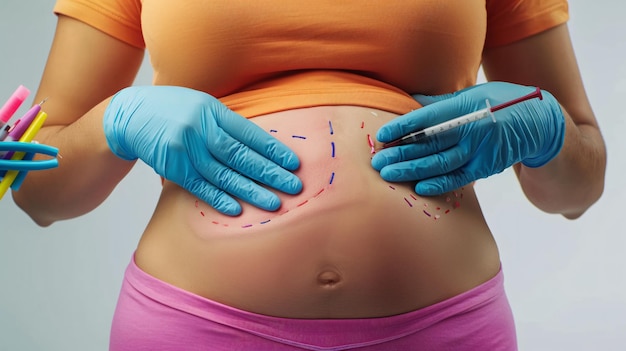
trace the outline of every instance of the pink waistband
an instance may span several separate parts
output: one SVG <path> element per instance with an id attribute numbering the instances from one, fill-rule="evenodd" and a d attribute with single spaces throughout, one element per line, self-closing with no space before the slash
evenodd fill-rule
<path id="1" fill-rule="evenodd" d="M 121 296 L 126 294 L 156 302 L 160 305 L 183 312 L 179 318 L 183 318 L 187 315 L 197 322 L 198 318 L 242 331 L 284 344 L 300 347 L 314 345 L 308 349 L 330 350 L 339 343 L 343 349 L 362 347 L 378 344 L 401 338 L 407 335 L 419 332 L 454 316 L 466 314 L 498 300 L 494 305 L 502 306 L 502 300 L 507 307 L 503 283 L 503 275 L 501 270 L 490 280 L 464 293 L 422 309 L 399 315 L 380 318 L 356 319 L 326 319 L 322 320 L 279 318 L 262 315 L 241 310 L 201 297 L 161 281 L 142 271 L 132 260 L 127 269 Z M 485 312 L 479 312 L 479 318 L 492 318 L 494 313 L 498 315 L 498 308 L 487 308 Z M 450 334 L 456 332 L 449 329 Z"/>

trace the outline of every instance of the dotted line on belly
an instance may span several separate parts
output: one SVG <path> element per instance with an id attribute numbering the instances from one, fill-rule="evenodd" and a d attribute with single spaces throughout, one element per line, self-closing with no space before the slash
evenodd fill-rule
<path id="1" fill-rule="evenodd" d="M 464 196 L 463 194 L 464 188 L 461 188 L 460 190 L 449 193 L 446 197 L 446 201 L 447 205 L 443 207 L 441 206 L 431 206 L 425 202 L 423 203 L 422 212 L 424 215 L 434 220 L 438 220 L 443 216 L 450 214 L 453 211 L 461 207 L 461 202 Z M 414 193 L 410 193 L 403 197 L 405 202 L 408 206 L 412 208 L 416 207 L 413 203 L 419 201 L 419 198 Z M 392 190 L 397 191 L 396 187 L 389 185 L 389 188 Z"/>
<path id="2" fill-rule="evenodd" d="M 299 203 L 293 208 L 284 210 L 274 217 L 275 218 L 284 215 L 293 209 L 302 207 L 309 203 L 312 200 L 319 197 L 329 187 L 334 183 L 336 174 L 334 171 L 330 173 L 328 184 L 324 187 L 320 189 L 310 198 L 303 201 Z M 251 223 L 239 226 L 242 228 L 250 228 L 256 225 L 262 225 L 270 223 L 272 221 L 272 217 L 265 220 L 257 223 L 259 224 L 253 224 Z M 331 141 L 330 146 L 330 158 L 335 160 L 336 156 L 336 146 L 334 141 Z M 212 219 L 211 223 L 217 225 L 225 227 L 231 227 L 231 225 L 227 223 L 221 223 Z M 334 129 L 331 121 L 329 119 L 329 134 L 334 136 Z M 292 135 L 292 138 L 295 139 L 307 140 L 307 137 L 302 135 Z M 270 129 L 270 133 L 278 133 L 278 130 L 274 129 Z M 199 208 L 199 202 L 200 201 L 196 200 L 195 205 L 196 208 Z M 202 211 L 199 212 L 202 217 L 206 217 L 205 213 Z"/>
<path id="3" fill-rule="evenodd" d="M 433 207 L 424 201 L 421 213 L 430 219 L 437 220 L 446 215 L 461 207 L 461 201 L 463 198 L 463 187 L 458 191 L 450 192 L 446 198 L 447 206 L 443 207 L 439 206 Z M 303 201 L 292 208 L 285 210 L 273 217 L 275 218 L 286 214 L 293 209 L 303 207 L 312 200 L 317 198 L 333 184 L 335 180 L 336 174 L 333 170 L 329 177 L 327 185 L 319 190 L 310 198 Z M 421 208 L 415 204 L 420 201 L 416 194 L 410 193 L 403 197 L 403 201 L 411 208 Z M 272 217 L 254 224 L 251 223 L 239 226 L 242 228 L 250 228 L 256 225 L 264 225 L 272 222 Z M 335 141 L 330 141 L 330 159 L 336 159 L 337 151 Z M 376 151 L 373 140 L 370 134 L 367 134 L 367 144 L 370 149 L 370 153 L 374 154 Z M 227 227 L 231 227 L 231 224 L 218 222 L 212 219 L 211 224 Z M 334 137 L 334 130 L 332 121 L 328 121 L 329 134 Z M 291 135 L 295 139 L 307 140 L 307 137 L 302 135 Z M 365 125 L 365 121 L 360 122 L 360 129 L 364 129 Z M 277 129 L 270 129 L 270 133 L 278 133 Z M 194 206 L 199 209 L 199 202 L 197 199 Z M 375 117 L 379 116 L 373 110 L 371 114 Z M 396 191 L 396 187 L 389 185 L 390 189 Z M 201 217 L 206 217 L 204 212 L 200 211 Z"/>

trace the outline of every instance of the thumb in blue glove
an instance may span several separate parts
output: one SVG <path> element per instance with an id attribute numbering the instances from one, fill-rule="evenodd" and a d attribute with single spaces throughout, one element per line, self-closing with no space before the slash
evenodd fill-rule
<path id="1" fill-rule="evenodd" d="M 542 99 L 531 99 L 495 112 L 496 124 L 489 118 L 470 123 L 426 138 L 416 143 L 383 149 L 372 158 L 372 166 L 379 171 L 383 179 L 394 182 L 417 181 L 415 192 L 421 195 L 439 195 L 458 188 L 477 180 L 499 173 L 514 164 L 520 162 L 529 167 L 539 167 L 547 163 L 559 153 L 563 143 L 565 131 L 565 119 L 559 104 L 550 93 L 542 90 Z M 501 82 L 491 82 L 464 89 L 454 93 L 437 96 L 413 95 L 424 107 L 394 119 L 380 128 L 377 137 L 380 142 L 387 143 L 410 133 L 486 108 L 486 98 L 493 107 L 528 94 L 536 88 Z"/>
<path id="2" fill-rule="evenodd" d="M 299 159 L 290 149 L 255 124 L 230 110 L 217 99 L 205 93 L 188 88 L 167 86 L 148 86 L 144 87 L 130 87 L 122 90 L 113 97 L 105 112 L 103 120 L 105 136 L 112 152 L 120 158 L 128 160 L 140 159 L 150 166 L 160 175 L 184 188 L 222 213 L 229 215 L 238 215 L 241 211 L 241 206 L 232 196 L 236 197 L 257 207 L 272 211 L 279 208 L 280 201 L 277 195 L 257 183 L 261 183 L 285 193 L 296 194 L 302 190 L 302 182 L 291 172 L 299 167 Z"/>

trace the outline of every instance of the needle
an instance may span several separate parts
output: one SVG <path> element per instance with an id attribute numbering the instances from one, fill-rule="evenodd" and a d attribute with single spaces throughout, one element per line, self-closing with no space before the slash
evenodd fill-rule
<path id="1" fill-rule="evenodd" d="M 480 120 L 489 116 L 491 116 L 494 123 L 496 122 L 493 113 L 497 111 L 530 99 L 535 98 L 543 99 L 543 98 L 540 88 L 537 87 L 533 92 L 526 95 L 495 106 L 491 107 L 488 100 L 484 100 L 486 101 L 487 108 L 467 114 L 439 124 L 411 133 L 393 141 L 384 144 L 381 148 L 386 148 L 394 146 L 404 145 L 417 142 L 425 138 L 457 127 L 468 123 Z"/>

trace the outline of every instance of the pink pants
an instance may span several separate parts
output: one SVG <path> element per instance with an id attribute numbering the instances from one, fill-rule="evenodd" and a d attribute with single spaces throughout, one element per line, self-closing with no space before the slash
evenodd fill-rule
<path id="1" fill-rule="evenodd" d="M 158 280 L 139 269 L 133 260 L 128 266 L 113 320 L 110 343 L 110 351 L 173 350 L 177 351 L 206 350 L 226 351 L 247 350 L 253 351 L 286 350 L 346 350 L 369 351 L 373 350 L 468 351 L 473 350 L 505 351 L 517 350 L 514 321 L 504 290 L 502 272 L 476 288 L 431 306 L 407 313 L 390 317 L 362 319 L 330 319 L 320 320 L 277 318 L 243 311 L 203 298 Z"/>

